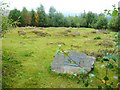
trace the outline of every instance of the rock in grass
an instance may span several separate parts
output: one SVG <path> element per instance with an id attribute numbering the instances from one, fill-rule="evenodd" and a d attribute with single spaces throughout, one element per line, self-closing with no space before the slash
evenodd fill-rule
<path id="1" fill-rule="evenodd" d="M 96 58 L 91 56 L 89 56 L 84 53 L 78 52 L 71 50 L 70 50 L 65 51 L 69 53 L 68 54 L 66 57 L 62 52 L 58 53 L 56 51 L 56 55 L 55 53 L 54 58 L 52 62 L 51 63 L 51 70 L 57 73 L 66 73 L 70 74 L 75 73 L 80 74 L 82 72 L 84 74 L 86 74 L 91 71 L 92 67 L 93 69 L 94 62 Z"/>
<path id="2" fill-rule="evenodd" d="M 25 33 L 22 29 L 21 31 L 18 31 L 18 35 L 21 36 L 22 35 L 26 35 L 26 31 Z"/>
<path id="3" fill-rule="evenodd" d="M 38 36 L 42 36 L 43 37 L 47 36 L 51 36 L 49 33 L 41 31 L 35 30 L 31 32 L 34 33 Z"/>

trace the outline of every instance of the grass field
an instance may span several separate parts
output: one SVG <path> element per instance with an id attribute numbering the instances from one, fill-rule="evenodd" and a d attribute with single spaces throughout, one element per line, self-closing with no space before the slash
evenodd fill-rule
<path id="1" fill-rule="evenodd" d="M 94 29 L 88 28 L 72 28 L 58 27 L 40 28 L 32 28 L 28 27 L 22 28 L 23 27 L 20 28 L 15 28 L 10 30 L 6 33 L 2 39 L 2 44 L 3 54 L 2 59 L 3 57 L 3 87 L 20 88 L 80 88 L 84 87 L 83 83 L 81 81 L 78 85 L 77 83 L 77 79 L 75 78 L 70 78 L 70 76 L 64 75 L 60 75 L 50 71 L 50 64 L 57 49 L 59 44 L 61 44 L 64 50 L 71 49 L 78 51 L 84 52 L 90 55 L 97 57 L 100 53 L 99 51 L 105 50 L 106 48 L 108 49 L 112 49 L 114 44 L 113 40 L 115 32 L 109 31 L 108 30 L 109 33 L 107 34 L 100 32 L 93 33 Z M 94 70 L 92 72 L 96 73 L 96 74 L 99 78 L 103 78 L 105 74 L 105 69 L 100 66 L 106 64 L 99 61 L 96 61 Z M 113 78 L 113 76 L 117 76 L 117 73 L 116 68 L 113 68 L 112 71 L 109 71 L 108 74 L 110 80 L 107 82 L 109 82 L 113 81 L 114 83 L 113 87 L 116 87 L 117 83 L 117 78 Z M 96 87 L 100 84 L 104 85 L 103 84 L 103 83 L 95 78 L 93 78 L 93 82 L 88 87 L 88 88 L 92 87 Z M 80 32 L 80 36 L 73 35 L 69 34 L 68 35 L 64 35 L 66 30 L 77 31 L 75 32 Z M 33 33 L 34 30 L 38 31 L 42 31 L 48 33 L 49 35 L 44 36 L 40 36 Z M 18 34 L 18 30 L 24 30 L 25 33 L 26 31 L 26 35 L 23 35 L 19 36 Z M 100 37 L 100 39 L 94 39 L 98 37 Z"/>

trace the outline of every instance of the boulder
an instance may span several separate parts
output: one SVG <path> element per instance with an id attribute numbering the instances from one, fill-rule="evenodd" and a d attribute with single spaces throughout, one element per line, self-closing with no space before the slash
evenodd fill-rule
<path id="1" fill-rule="evenodd" d="M 56 55 L 55 53 L 54 58 L 52 62 L 51 63 L 51 70 L 57 73 L 66 73 L 70 74 L 75 73 L 80 74 L 82 69 L 83 70 L 85 71 L 81 73 L 86 74 L 91 71 L 92 67 L 93 69 L 94 62 L 96 58 L 91 56 L 86 55 L 85 53 L 77 52 L 73 50 L 66 50 L 68 51 L 64 51 L 68 53 L 68 55 L 66 56 L 64 56 L 63 52 L 57 53 L 56 51 Z"/>

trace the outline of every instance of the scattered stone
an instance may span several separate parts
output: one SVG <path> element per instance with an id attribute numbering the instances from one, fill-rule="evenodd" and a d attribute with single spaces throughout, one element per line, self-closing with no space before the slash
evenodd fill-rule
<path id="1" fill-rule="evenodd" d="M 28 26 L 26 27 L 20 27 L 24 30 L 32 30 L 36 28 L 37 27 L 32 27 Z"/>
<path id="2" fill-rule="evenodd" d="M 20 44 L 22 45 L 26 44 L 25 43 L 21 41 Z"/>
<path id="3" fill-rule="evenodd" d="M 35 31 L 31 31 L 34 33 L 38 36 L 43 36 L 43 37 L 47 36 L 51 36 L 49 33 L 41 31 L 33 30 Z"/>
<path id="4" fill-rule="evenodd" d="M 22 35 L 26 35 L 26 32 L 25 32 L 21 30 L 22 31 L 18 31 L 18 35 L 21 36 Z"/>
<path id="5" fill-rule="evenodd" d="M 112 41 L 108 40 L 103 40 L 99 43 L 97 44 L 100 45 L 101 45 L 105 47 L 113 47 L 114 43 Z"/>
<path id="6" fill-rule="evenodd" d="M 79 48 L 77 49 L 81 48 L 81 46 L 73 45 L 71 45 L 71 47 L 75 48 Z"/>
<path id="7" fill-rule="evenodd" d="M 74 31 L 69 34 L 75 37 L 76 36 L 80 36 L 80 32 L 76 31 Z"/>
<path id="8" fill-rule="evenodd" d="M 61 45 L 65 45 L 65 43 L 63 42 L 56 42 L 56 44 Z"/>
<path id="9" fill-rule="evenodd" d="M 106 34 L 108 34 L 111 33 L 105 30 L 101 30 L 101 33 Z"/>
<path id="10" fill-rule="evenodd" d="M 65 30 L 65 32 L 70 33 L 72 31 L 70 30 Z"/>
<path id="11" fill-rule="evenodd" d="M 54 42 L 56 43 L 52 42 L 48 42 L 50 43 L 47 43 L 47 45 L 65 45 L 65 43 L 63 42 Z"/>
<path id="12" fill-rule="evenodd" d="M 99 33 L 107 34 L 111 33 L 105 30 L 93 30 L 95 31 L 91 31 L 91 33 Z"/>
<path id="13" fill-rule="evenodd" d="M 90 32 L 92 33 L 97 33 L 95 30 L 93 31 Z"/>
<path id="14" fill-rule="evenodd" d="M 84 69 L 84 74 L 86 74 L 91 71 L 92 67 L 93 69 L 94 62 L 96 58 L 91 56 L 89 56 L 84 53 L 78 52 L 71 50 L 69 50 L 65 51 L 69 53 L 68 54 L 65 58 L 64 55 L 61 51 L 58 55 L 58 52 L 56 52 L 56 55 L 55 53 L 54 58 L 52 62 L 51 63 L 51 70 L 56 72 L 57 73 L 70 73 L 68 74 L 75 73 L 80 74 L 80 70 L 83 69 Z"/>
<path id="15" fill-rule="evenodd" d="M 85 35 L 82 37 L 89 38 L 87 37 L 89 36 Z"/>
<path id="16" fill-rule="evenodd" d="M 72 37 L 78 36 L 81 34 L 79 33 L 81 32 L 77 31 L 66 30 L 62 32 L 59 33 L 65 36 L 74 36 Z"/>

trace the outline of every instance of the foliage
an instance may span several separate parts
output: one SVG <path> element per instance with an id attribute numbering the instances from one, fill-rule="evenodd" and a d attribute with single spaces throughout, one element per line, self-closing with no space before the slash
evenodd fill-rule
<path id="1" fill-rule="evenodd" d="M 6 29 L 7 31 L 10 25 L 9 21 L 10 23 L 9 19 L 8 21 L 7 13 L 4 12 L 7 11 L 8 6 L 9 7 L 7 3 L 4 3 L 2 0 L 0 3 L 0 26 L 3 26 L 1 28 L 3 33 L 4 31 L 5 33 Z"/>
<path id="2" fill-rule="evenodd" d="M 24 7 L 23 8 L 23 9 L 21 13 L 21 26 L 27 26 L 31 24 L 31 16 L 29 11 Z"/>
<path id="3" fill-rule="evenodd" d="M 34 12 L 35 21 L 34 25 L 37 26 L 38 26 L 38 17 L 39 19 L 38 14 L 37 12 Z"/>
<path id="4" fill-rule="evenodd" d="M 10 15 L 9 16 L 14 20 L 12 21 L 16 21 L 16 20 L 20 22 L 22 24 L 19 26 L 27 26 L 31 25 L 32 26 L 49 27 L 59 27 L 57 26 L 62 27 L 85 27 L 89 28 L 93 27 L 91 28 L 106 29 L 107 27 L 107 22 L 108 22 L 106 17 L 103 15 L 99 15 L 90 11 L 87 14 L 85 11 L 79 15 L 71 16 L 64 16 L 61 12 L 57 12 L 57 11 L 52 5 L 49 9 L 49 13 L 47 15 L 44 9 L 44 7 L 41 3 L 40 7 L 37 8 L 37 12 L 36 12 L 32 9 L 33 10 L 29 11 L 24 7 L 22 11 L 20 12 L 19 10 L 15 9 L 10 11 Z M 21 17 L 19 17 L 20 15 L 21 12 Z"/>
<path id="5" fill-rule="evenodd" d="M 93 23 L 94 21 L 95 23 L 96 14 L 91 12 L 88 12 L 86 16 L 87 27 L 91 27 Z"/>
<path id="6" fill-rule="evenodd" d="M 108 9 L 104 10 L 106 14 L 112 16 L 112 19 L 111 17 L 109 24 L 108 22 L 108 27 L 113 30 L 115 31 L 119 31 L 120 29 L 120 21 L 119 23 L 120 19 L 120 15 L 118 15 L 118 7 L 117 9 L 115 5 L 112 5 L 113 9 L 114 10 L 106 10 Z"/>
<path id="7" fill-rule="evenodd" d="M 40 7 L 37 8 L 38 18 L 38 23 L 40 27 L 42 27 L 46 26 L 46 14 L 44 8 L 44 7 L 41 3 Z"/>
<path id="8" fill-rule="evenodd" d="M 120 17 L 118 16 L 113 16 L 110 20 L 108 24 L 108 28 L 114 30 L 115 31 L 119 31 L 120 25 L 119 26 Z"/>
<path id="9" fill-rule="evenodd" d="M 108 20 L 107 19 L 104 14 L 99 14 L 99 17 L 98 15 L 97 20 L 93 27 L 97 29 L 106 29 L 107 27 Z"/>
<path id="10" fill-rule="evenodd" d="M 54 15 L 55 17 L 56 10 L 52 5 L 49 10 L 48 21 L 49 19 L 48 25 L 51 26 L 55 26 Z"/>
<path id="11" fill-rule="evenodd" d="M 17 26 L 18 24 L 18 27 L 21 21 L 21 12 L 19 10 L 15 9 L 13 10 L 11 10 L 8 17 L 10 21 L 11 20 L 13 23 L 14 21 L 13 26 Z"/>
<path id="12" fill-rule="evenodd" d="M 35 22 L 36 20 L 35 16 L 35 12 L 32 8 L 31 15 L 31 26 L 35 26 Z"/>

